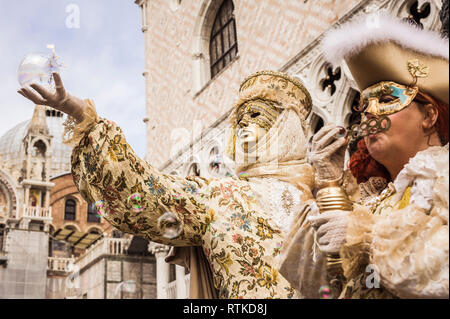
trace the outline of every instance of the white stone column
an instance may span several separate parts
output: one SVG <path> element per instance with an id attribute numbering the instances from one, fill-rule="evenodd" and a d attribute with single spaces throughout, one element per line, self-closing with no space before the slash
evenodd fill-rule
<path id="1" fill-rule="evenodd" d="M 164 245 L 151 242 L 149 245 L 149 251 L 155 255 L 156 259 L 156 269 L 157 291 L 157 299 L 167 299 L 166 288 L 169 282 L 169 278 L 170 272 L 169 264 L 165 262 L 165 258 L 169 249 L 168 247 Z"/>
<path id="2" fill-rule="evenodd" d="M 50 190 L 48 189 L 46 189 L 45 200 L 44 208 L 45 206 L 45 208 L 49 208 L 50 207 L 49 203 L 50 205 Z"/>
<path id="3" fill-rule="evenodd" d="M 177 299 L 186 299 L 187 297 L 186 293 L 187 289 L 185 279 L 185 268 L 181 266 L 177 265 L 176 266 L 176 293 Z"/>

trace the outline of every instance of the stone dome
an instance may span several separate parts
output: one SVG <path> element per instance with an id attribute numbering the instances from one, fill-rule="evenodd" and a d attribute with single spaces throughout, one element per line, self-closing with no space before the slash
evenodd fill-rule
<path id="1" fill-rule="evenodd" d="M 72 148 L 62 143 L 62 135 L 64 130 L 63 123 L 66 120 L 67 116 L 60 112 L 47 107 L 45 117 L 47 126 L 49 130 L 49 134 L 53 136 L 51 144 L 51 152 L 50 178 L 66 173 L 70 172 L 70 164 Z M 6 132 L 0 139 L 0 154 L 2 161 L 6 162 L 13 170 L 21 168 L 25 158 L 25 154 L 23 140 L 27 133 L 31 122 L 31 119 L 20 123 Z"/>

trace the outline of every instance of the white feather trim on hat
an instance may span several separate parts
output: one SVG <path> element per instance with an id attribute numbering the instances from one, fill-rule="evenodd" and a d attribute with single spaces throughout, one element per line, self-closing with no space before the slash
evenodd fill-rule
<path id="1" fill-rule="evenodd" d="M 439 33 L 427 30 L 423 30 L 409 23 L 402 21 L 397 17 L 376 13 L 362 17 L 355 21 L 347 23 L 326 33 L 321 43 L 323 55 L 327 61 L 333 64 L 339 63 L 342 59 L 347 58 L 358 53 L 367 46 L 374 43 L 395 42 L 402 46 L 427 55 L 444 58 L 449 61 L 449 40 L 442 37 Z"/>

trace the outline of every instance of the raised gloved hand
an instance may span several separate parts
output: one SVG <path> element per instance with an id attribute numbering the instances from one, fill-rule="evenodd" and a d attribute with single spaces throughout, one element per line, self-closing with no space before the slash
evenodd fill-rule
<path id="1" fill-rule="evenodd" d="M 74 118 L 76 122 L 80 122 L 84 119 L 83 114 L 87 106 L 84 101 L 76 97 L 70 95 L 65 89 L 59 74 L 57 73 L 53 73 L 53 79 L 54 77 L 56 91 L 52 92 L 37 84 L 32 84 L 30 85 L 39 95 L 28 88 L 21 88 L 17 92 L 38 105 L 47 105 L 65 113 Z"/>
<path id="2" fill-rule="evenodd" d="M 306 217 L 317 233 L 317 240 L 320 250 L 326 253 L 333 254 L 338 254 L 342 246 L 346 241 L 347 226 L 348 220 L 348 212 L 341 210 L 330 210 L 322 213 L 318 215 Z"/>
<path id="3" fill-rule="evenodd" d="M 338 133 L 343 129 L 332 125 L 328 125 L 323 128 L 313 136 L 311 150 L 309 154 L 309 159 L 316 170 L 316 179 L 319 184 L 324 182 L 335 181 L 339 180 L 343 175 L 345 155 L 346 145 L 346 137 L 337 137 Z"/>

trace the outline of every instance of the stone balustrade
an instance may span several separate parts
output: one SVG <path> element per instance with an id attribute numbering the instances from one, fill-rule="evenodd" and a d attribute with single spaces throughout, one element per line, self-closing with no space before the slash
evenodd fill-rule
<path id="1" fill-rule="evenodd" d="M 85 266 L 99 257 L 103 255 L 121 255 L 126 254 L 128 247 L 131 242 L 131 239 L 125 238 L 103 238 L 86 250 L 84 254 L 79 257 L 74 263 L 81 269 Z"/>
<path id="2" fill-rule="evenodd" d="M 69 273 L 72 272 L 73 268 L 74 259 L 72 258 L 52 257 L 48 257 L 47 262 L 47 271 L 53 271 Z"/>
<path id="3" fill-rule="evenodd" d="M 42 219 L 42 220 L 47 219 L 51 219 L 52 217 L 51 211 L 51 207 L 47 208 L 45 208 L 37 206 L 24 206 L 23 208 L 23 212 L 22 216 L 23 218 Z"/>
<path id="4" fill-rule="evenodd" d="M 171 281 L 173 282 L 168 283 L 165 289 L 166 291 L 167 300 L 168 299 L 177 299 L 176 288 L 176 281 Z"/>
<path id="5" fill-rule="evenodd" d="M 176 280 L 173 281 L 167 284 L 165 288 L 166 292 L 167 299 L 185 299 L 189 298 L 190 282 L 190 274 L 186 274 L 184 279 L 185 283 L 186 290 L 184 296 L 177 296 L 177 289 Z"/>

